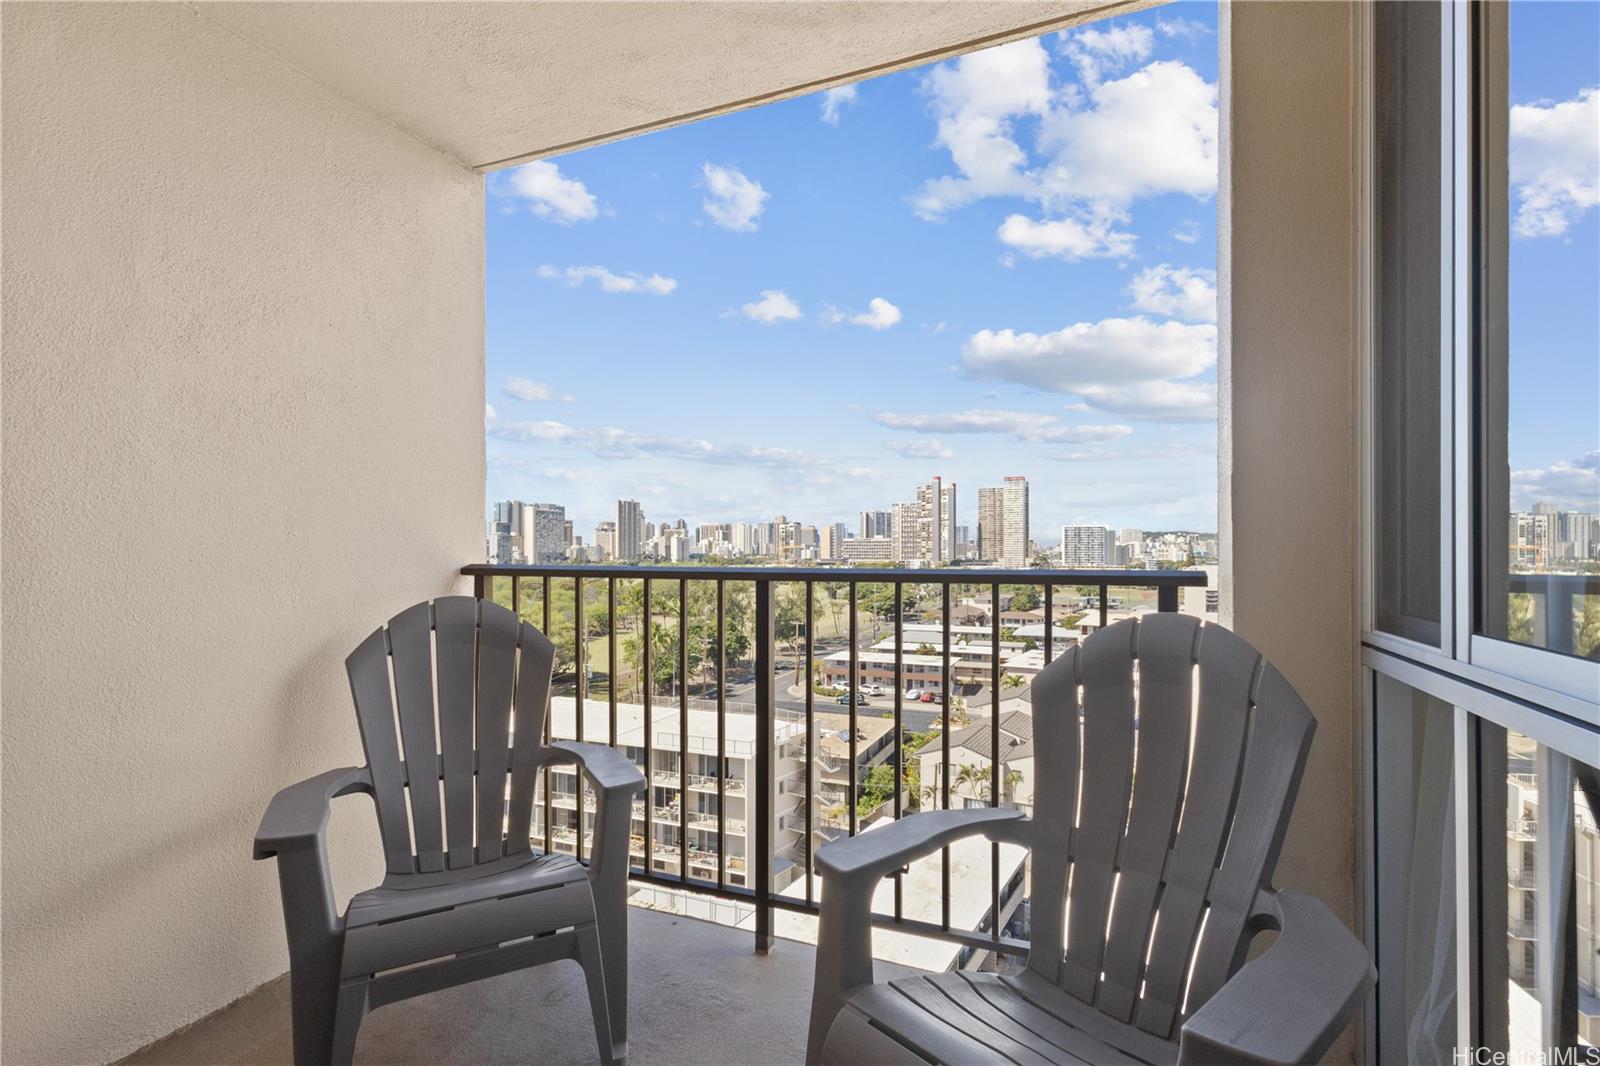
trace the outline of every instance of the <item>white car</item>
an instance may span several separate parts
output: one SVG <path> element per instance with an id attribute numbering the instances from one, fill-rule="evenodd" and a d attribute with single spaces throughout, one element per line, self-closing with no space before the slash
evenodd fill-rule
<path id="1" fill-rule="evenodd" d="M 921 700 L 923 694 L 922 690 L 914 688 L 908 688 L 904 694 L 904 700 L 916 702 Z"/>
<path id="2" fill-rule="evenodd" d="M 865 684 L 860 690 L 863 695 L 877 697 L 884 695 L 884 690 L 882 686 L 877 684 Z"/>

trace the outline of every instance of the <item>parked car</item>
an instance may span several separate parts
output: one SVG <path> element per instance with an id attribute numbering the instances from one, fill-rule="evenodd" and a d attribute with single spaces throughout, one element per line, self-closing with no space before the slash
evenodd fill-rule
<path id="1" fill-rule="evenodd" d="M 904 700 L 911 702 L 917 702 L 922 700 L 924 693 L 922 690 L 915 688 L 908 688 L 904 694 Z"/>
<path id="2" fill-rule="evenodd" d="M 865 685 L 861 690 L 863 695 L 868 696 L 880 697 L 884 695 L 884 690 L 882 686 L 874 683 Z"/>
<path id="3" fill-rule="evenodd" d="M 835 697 L 835 703 L 842 705 L 849 705 L 851 701 L 849 692 L 843 692 Z"/>
<path id="4" fill-rule="evenodd" d="M 924 691 L 920 697 L 920 702 L 927 704 L 934 704 L 942 702 L 941 698 L 938 693 L 931 691 Z"/>

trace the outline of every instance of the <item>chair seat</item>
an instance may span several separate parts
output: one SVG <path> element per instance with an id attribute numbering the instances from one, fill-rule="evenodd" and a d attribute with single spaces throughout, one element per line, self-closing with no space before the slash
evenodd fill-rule
<path id="1" fill-rule="evenodd" d="M 1031 972 L 1005 977 L 990 973 L 947 972 L 917 976 L 865 987 L 852 996 L 831 1029 L 822 1055 L 826 1063 L 943 1063 L 952 1066 L 999 1062 L 1059 1066 L 1104 1066 L 1170 1066 L 1177 1061 L 1177 1045 L 1125 1025 L 1074 998 Z"/>
<path id="2" fill-rule="evenodd" d="M 346 977 L 373 973 L 554 932 L 594 922 L 594 907 L 586 868 L 567 855 L 528 854 L 458 869 L 426 874 L 390 874 L 380 886 L 353 896 L 346 914 L 342 974 Z"/>

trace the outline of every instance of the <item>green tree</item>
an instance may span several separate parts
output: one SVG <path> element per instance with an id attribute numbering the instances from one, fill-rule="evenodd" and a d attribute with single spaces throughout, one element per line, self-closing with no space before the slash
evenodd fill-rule
<path id="1" fill-rule="evenodd" d="M 1032 610 L 1038 607 L 1040 603 L 1040 597 L 1038 589 L 1033 586 L 1021 586 L 1012 592 L 1010 604 L 1011 609 L 1019 611 Z"/>
<path id="2" fill-rule="evenodd" d="M 1593 659 L 1600 659 L 1600 595 L 1589 594 L 1582 596 L 1583 604 L 1579 622 L 1575 649 L 1578 655 Z"/>

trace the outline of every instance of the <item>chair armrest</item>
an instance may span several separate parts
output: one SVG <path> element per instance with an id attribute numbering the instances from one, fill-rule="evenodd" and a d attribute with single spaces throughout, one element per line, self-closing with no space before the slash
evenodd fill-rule
<path id="1" fill-rule="evenodd" d="M 1293 890 L 1260 893 L 1253 918 L 1260 927 L 1279 929 L 1278 939 L 1266 952 L 1243 967 L 1182 1026 L 1179 1063 L 1233 1064 L 1284 1064 L 1317 1062 L 1344 1028 L 1377 976 L 1366 949 L 1320 900 Z"/>
<path id="2" fill-rule="evenodd" d="M 809 1066 L 820 1064 L 822 1048 L 832 1024 L 850 996 L 873 980 L 871 908 L 875 886 L 882 878 L 956 840 L 975 835 L 1030 846 L 1031 822 L 1018 810 L 1002 808 L 928 811 L 894 821 L 855 836 L 833 842 L 820 848 L 815 859 L 822 876 L 816 967 L 806 1060 Z"/>
<path id="3" fill-rule="evenodd" d="M 326 772 L 282 789 L 271 800 L 258 828 L 254 841 L 253 858 L 259 860 L 274 857 L 283 851 L 321 848 L 333 798 L 358 791 L 372 792 L 370 772 L 365 768 L 343 768 Z"/>
<path id="4" fill-rule="evenodd" d="M 1022 812 L 1014 809 L 989 807 L 958 810 L 935 810 L 904 817 L 866 832 L 826 844 L 817 851 L 816 864 L 826 883 L 872 884 L 909 863 L 957 839 L 980 834 L 996 839 L 1025 843 L 1017 829 L 1028 824 Z"/>
<path id="5" fill-rule="evenodd" d="M 548 748 L 550 761 L 562 762 L 575 761 L 596 790 L 612 795 L 622 794 L 629 795 L 644 788 L 645 782 L 643 775 L 630 759 L 613 748 L 602 744 L 558 740 L 551 743 Z"/>

